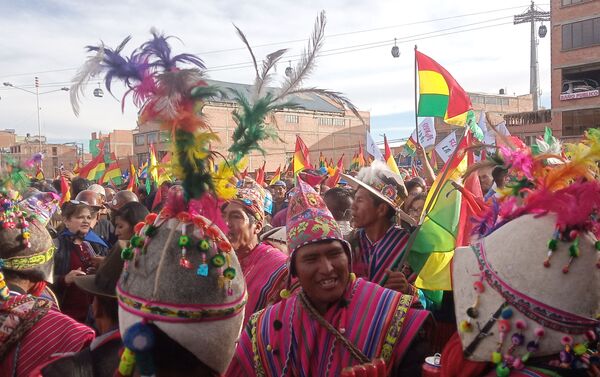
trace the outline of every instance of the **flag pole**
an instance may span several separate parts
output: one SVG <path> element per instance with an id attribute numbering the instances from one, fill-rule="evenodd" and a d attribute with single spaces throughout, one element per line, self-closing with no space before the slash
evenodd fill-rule
<path id="1" fill-rule="evenodd" d="M 414 105 L 415 117 L 416 137 L 417 141 L 416 139 L 417 144 L 419 144 L 419 135 L 418 114 L 418 86 L 417 88 L 418 82 L 418 70 L 416 52 L 417 54 L 417 46 L 415 43 L 414 50 Z"/>

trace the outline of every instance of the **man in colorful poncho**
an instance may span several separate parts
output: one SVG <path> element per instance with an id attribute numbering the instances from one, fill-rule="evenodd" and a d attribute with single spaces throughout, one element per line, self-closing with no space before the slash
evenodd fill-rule
<path id="1" fill-rule="evenodd" d="M 422 358 L 423 344 L 418 333 L 427 317 L 427 312 L 409 309 L 413 297 L 386 289 L 362 279 L 357 279 L 350 271 L 352 263 L 349 244 L 344 240 L 338 226 L 319 195 L 301 179 L 290 201 L 287 232 L 290 251 L 289 263 L 291 275 L 297 277 L 302 289 L 297 295 L 289 296 L 289 292 L 283 291 L 282 296 L 286 299 L 253 315 L 241 337 L 234 359 L 228 371 L 228 376 L 339 376 L 345 368 L 367 363 L 380 358 L 384 360 L 387 368 L 386 375 L 392 373 L 408 373 L 403 375 L 410 375 L 419 369 Z"/>
<path id="2" fill-rule="evenodd" d="M 224 218 L 229 228 L 228 237 L 239 259 L 247 286 L 248 294 L 248 300 L 245 311 L 245 323 L 252 314 L 279 300 L 279 291 L 284 288 L 288 272 L 286 264 L 287 255 L 276 248 L 265 242 L 260 242 L 258 236 L 262 229 L 265 218 L 264 211 L 264 190 L 254 182 L 251 186 L 239 189 L 236 198 L 228 203 L 223 212 Z"/>
<path id="3" fill-rule="evenodd" d="M 402 214 L 400 207 L 407 195 L 406 189 L 401 177 L 390 170 L 384 163 L 375 160 L 371 166 L 361 169 L 356 177 L 344 176 L 356 190 L 353 204 L 351 208 L 353 225 L 357 230 L 352 241 L 354 248 L 353 270 L 358 276 L 388 288 L 405 293 L 414 294 L 415 290 L 407 281 L 405 274 L 398 270 L 400 261 L 404 258 L 405 250 L 410 235 L 408 231 L 395 224 L 395 219 L 398 213 Z"/>
<path id="4" fill-rule="evenodd" d="M 2 205 L 0 212 L 0 290 L 0 376 L 29 376 L 33 371 L 52 360 L 54 354 L 78 352 L 94 339 L 94 330 L 55 310 L 51 302 L 38 296 L 44 291 L 47 282 L 52 280 L 53 257 L 55 248 L 45 226 L 52 214 L 45 213 L 44 207 L 28 208 L 14 203 L 7 196 L 1 196 L 0 201 Z"/>

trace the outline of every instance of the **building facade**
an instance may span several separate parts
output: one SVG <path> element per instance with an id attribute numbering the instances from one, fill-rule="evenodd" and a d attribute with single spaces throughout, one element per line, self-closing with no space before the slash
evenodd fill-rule
<path id="1" fill-rule="evenodd" d="M 42 152 L 44 156 L 42 164 L 42 168 L 47 179 L 51 179 L 59 175 L 61 167 L 68 170 L 72 170 L 77 162 L 80 150 L 76 145 L 54 144 L 46 143 L 46 139 L 43 135 L 39 141 L 38 136 L 32 136 L 28 135 L 24 137 L 15 135 L 15 142 L 11 145 L 2 149 L 7 152 L 2 154 L 2 164 L 6 163 L 6 157 L 13 161 L 22 163 L 30 159 L 37 153 Z"/>
<path id="2" fill-rule="evenodd" d="M 358 150 L 359 142 L 364 142 L 370 121 L 370 112 L 360 112 L 363 122 L 351 112 L 338 106 L 319 96 L 310 94 L 294 96 L 291 100 L 300 106 L 295 109 L 286 109 L 274 113 L 272 118 L 266 120 L 267 126 L 277 129 L 278 139 L 266 141 L 263 146 L 267 153 L 266 157 L 257 152 L 249 156 L 248 171 L 251 172 L 265 164 L 266 172 L 274 172 L 279 166 L 283 168 L 293 155 L 295 148 L 296 135 L 300 136 L 310 150 L 311 163 L 318 166 L 319 156 L 322 152 L 327 160 L 332 159 L 336 162 L 343 154 L 345 167 L 349 167 L 353 154 Z M 203 112 L 211 129 L 219 135 L 220 141 L 210 146 L 222 155 L 227 155 L 227 149 L 231 145 L 232 135 L 236 126 L 232 115 L 236 108 L 235 102 L 227 97 L 208 102 L 203 108 Z M 147 160 L 150 144 L 155 144 L 159 160 L 170 148 L 168 132 L 162 131 L 157 123 L 148 122 L 138 126 L 133 135 L 135 155 L 139 166 Z M 248 93 L 250 89 L 248 85 L 215 81 L 209 82 L 224 89 Z"/>
<path id="3" fill-rule="evenodd" d="M 551 51 L 552 111 L 552 127 L 559 132 L 558 136 L 565 140 L 581 138 L 587 128 L 600 127 L 600 0 L 551 0 L 551 21 L 552 43 Z"/>

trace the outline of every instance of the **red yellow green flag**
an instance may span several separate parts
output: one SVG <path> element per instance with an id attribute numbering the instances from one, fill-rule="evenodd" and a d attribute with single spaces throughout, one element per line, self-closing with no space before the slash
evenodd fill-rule
<path id="1" fill-rule="evenodd" d="M 396 162 L 390 148 L 385 135 L 384 136 L 384 143 L 385 151 L 384 156 L 386 163 L 391 170 L 397 174 L 400 174 L 400 172 Z"/>
<path id="2" fill-rule="evenodd" d="M 66 202 L 70 201 L 71 197 L 70 186 L 68 181 L 65 177 L 61 175 L 60 179 L 61 195 L 60 202 L 60 206 L 61 206 Z"/>
<path id="3" fill-rule="evenodd" d="M 112 182 L 117 185 L 122 185 L 122 172 L 115 158 L 108 166 L 99 180 L 98 183 L 101 184 Z"/>
<path id="4" fill-rule="evenodd" d="M 444 68 L 435 61 L 426 55 L 416 50 L 415 55 L 418 67 L 419 87 L 419 93 L 418 116 L 422 117 L 433 116 L 443 118 L 445 123 L 460 126 L 466 126 L 468 113 L 472 111 L 472 106 L 470 98 L 460 85 L 456 81 Z"/>
<path id="5" fill-rule="evenodd" d="M 152 179 L 153 181 L 158 183 L 158 171 L 159 165 L 158 167 L 157 157 L 154 145 L 150 143 L 149 155 L 149 159 L 148 174 Z"/>
<path id="6" fill-rule="evenodd" d="M 129 183 L 128 181 L 127 191 L 135 192 L 139 183 L 137 173 L 135 168 L 133 164 L 130 159 Z"/>
<path id="7" fill-rule="evenodd" d="M 297 135 L 296 139 L 295 152 L 293 158 L 293 169 L 294 175 L 301 171 L 305 169 L 312 169 L 309 158 L 309 152 L 308 148 L 301 138 Z"/>
<path id="8" fill-rule="evenodd" d="M 100 153 L 94 157 L 89 163 L 82 167 L 79 171 L 79 176 L 86 179 L 91 180 L 96 180 L 97 172 L 99 170 L 104 170 L 104 153 Z M 104 151 L 104 140 L 98 146 L 99 151 Z"/>
<path id="9" fill-rule="evenodd" d="M 357 156 L 357 160 L 359 168 L 362 167 L 364 167 L 366 164 L 363 147 L 361 142 L 359 140 L 359 151 Z"/>
<path id="10" fill-rule="evenodd" d="M 257 169 L 256 171 L 255 180 L 257 184 L 262 186 L 265 180 L 265 171 L 266 161 L 263 161 L 263 163 L 262 167 Z"/>
<path id="11" fill-rule="evenodd" d="M 269 183 L 269 185 L 274 185 L 277 181 L 281 180 L 281 166 L 279 166 L 275 172 Z"/>

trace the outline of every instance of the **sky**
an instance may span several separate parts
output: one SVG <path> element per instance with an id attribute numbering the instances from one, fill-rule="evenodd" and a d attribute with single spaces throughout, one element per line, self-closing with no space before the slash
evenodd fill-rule
<path id="1" fill-rule="evenodd" d="M 129 35 L 133 38 L 126 49 L 127 53 L 150 37 L 149 31 L 152 27 L 178 38 L 170 40 L 174 51 L 194 53 L 205 61 L 210 79 L 251 84 L 254 78 L 249 54 L 235 32 L 234 24 L 244 31 L 259 61 L 269 53 L 281 48 L 289 49 L 277 68 L 277 77 L 281 78 L 290 61 L 292 65 L 305 47 L 316 17 L 321 10 L 326 10 L 327 22 L 325 43 L 313 75 L 303 84 L 343 92 L 359 109 L 371 112 L 371 135 L 379 141 L 384 133 L 392 140 L 408 136 L 414 127 L 414 46 L 443 65 L 467 91 L 495 93 L 502 87 L 510 94 L 529 93 L 529 24 L 512 25 L 512 16 L 524 12 L 530 3 L 523 0 L 506 0 L 499 2 L 472 0 L 426 0 L 417 2 L 390 0 L 334 0 L 322 1 L 256 0 L 252 1 L 216 0 L 190 1 L 126 0 L 93 2 L 61 0 L 0 0 L 0 81 L 33 91 L 34 75 L 40 80 L 39 112 L 42 134 L 55 142 L 84 141 L 95 131 L 108 132 L 113 129 L 134 129 L 136 124 L 136 108 L 128 101 L 123 112 L 119 103 L 124 88 L 115 85 L 115 99 L 107 93 L 100 99 L 91 94 L 98 84 L 89 85 L 82 103 L 79 117 L 74 116 L 69 100 L 69 94 L 59 88 L 70 86 L 70 81 L 87 57 L 84 46 L 104 43 L 113 48 Z M 36 95 L 0 85 L 0 129 L 12 128 L 19 134 L 38 134 Z M 550 33 L 539 41 L 539 69 L 542 106 L 549 107 L 550 89 Z M 390 53 L 396 37 L 401 56 L 394 59 Z M 550 9 L 547 3 L 538 5 L 545 10 Z"/>

